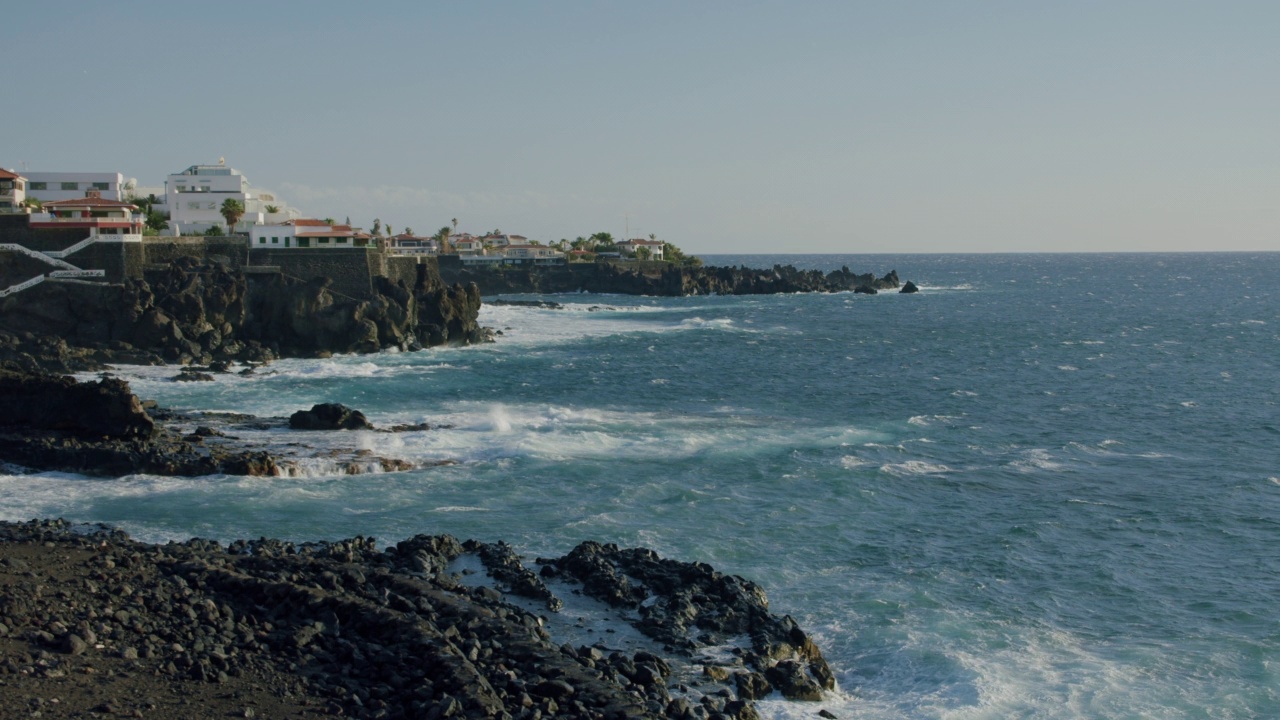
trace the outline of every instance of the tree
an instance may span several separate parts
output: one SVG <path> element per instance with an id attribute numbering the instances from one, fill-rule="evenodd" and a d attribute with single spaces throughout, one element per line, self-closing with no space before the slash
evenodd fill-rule
<path id="1" fill-rule="evenodd" d="M 223 228 L 217 225 L 214 225 L 204 231 L 203 235 L 213 237 L 222 236 L 226 234 L 223 229 Z"/>
<path id="2" fill-rule="evenodd" d="M 381 222 L 380 218 L 375 218 L 373 222 L 372 234 L 376 236 L 381 234 Z"/>
<path id="3" fill-rule="evenodd" d="M 330 217 L 326 217 L 323 221 L 324 222 L 328 225 L 333 226 L 336 222 L 334 219 Z"/>
<path id="4" fill-rule="evenodd" d="M 598 253 L 603 252 L 617 252 L 616 244 L 611 233 L 605 232 L 598 232 L 591 235 L 589 240 L 593 245 L 593 250 Z"/>
<path id="5" fill-rule="evenodd" d="M 393 236 L 394 234 L 392 227 L 388 224 L 386 227 L 386 234 L 389 236 Z"/>
<path id="6" fill-rule="evenodd" d="M 43 203 L 37 198 L 29 197 L 22 202 L 24 206 L 35 211 L 39 211 L 43 210 Z"/>
<path id="7" fill-rule="evenodd" d="M 450 240 L 452 233 L 452 229 L 448 226 L 444 226 L 435 234 L 434 238 L 439 244 L 439 254 L 453 254 L 453 249 Z"/>
<path id="8" fill-rule="evenodd" d="M 458 221 L 456 217 L 455 217 L 451 219 L 451 222 L 454 230 L 456 231 L 456 226 L 457 228 Z"/>
<path id="9" fill-rule="evenodd" d="M 403 231 L 406 235 L 408 235 L 412 236 L 413 234 L 413 229 L 410 227 L 406 226 Z"/>
<path id="10" fill-rule="evenodd" d="M 243 203 L 238 200 L 231 198 L 227 198 L 223 202 L 219 211 L 226 221 L 231 233 L 234 233 L 235 226 L 243 216 L 245 211 Z"/>
<path id="11" fill-rule="evenodd" d="M 635 248 L 634 254 L 637 260 L 642 261 L 649 260 L 652 253 L 649 248 L 642 246 Z"/>
<path id="12" fill-rule="evenodd" d="M 280 211 L 278 206 L 274 205 L 266 205 L 264 208 L 265 212 L 269 214 L 276 214 Z"/>
<path id="13" fill-rule="evenodd" d="M 159 212 L 153 210 L 146 213 L 146 217 L 145 224 L 147 228 L 157 233 L 168 228 L 168 223 L 165 217 Z"/>
<path id="14" fill-rule="evenodd" d="M 691 255 L 687 256 L 676 246 L 668 242 L 663 242 L 663 249 L 664 259 L 668 262 L 689 267 L 701 267 L 703 262 L 700 258 Z"/>

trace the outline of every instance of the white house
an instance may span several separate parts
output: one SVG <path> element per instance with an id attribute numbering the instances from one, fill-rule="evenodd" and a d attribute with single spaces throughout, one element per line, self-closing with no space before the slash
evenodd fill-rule
<path id="1" fill-rule="evenodd" d="M 216 165 L 194 165 L 179 173 L 168 175 L 164 189 L 165 205 L 155 209 L 168 212 L 170 231 L 177 235 L 200 234 L 214 226 L 224 226 L 226 222 L 220 211 L 225 199 L 235 199 L 243 205 L 245 211 L 236 228 L 227 228 L 230 232 L 268 223 L 278 223 L 298 219 L 300 213 L 279 200 L 275 194 L 252 186 L 242 173 L 221 161 Z M 274 208 L 276 212 L 269 212 L 269 208 Z"/>
<path id="2" fill-rule="evenodd" d="M 467 234 L 462 234 L 449 237 L 449 242 L 453 247 L 455 252 L 460 255 L 480 255 L 484 254 L 485 242 L 483 238 Z"/>
<path id="3" fill-rule="evenodd" d="M 642 247 L 648 251 L 648 259 L 657 260 L 664 260 L 664 255 L 663 251 L 664 243 L 661 241 L 640 239 L 636 238 L 615 243 L 619 251 L 628 256 L 635 256 Z"/>
<path id="4" fill-rule="evenodd" d="M 405 255 L 435 255 L 439 253 L 439 243 L 435 238 L 419 236 L 403 233 L 388 238 L 387 247 L 392 254 Z"/>
<path id="5" fill-rule="evenodd" d="M 27 179 L 17 173 L 0 168 L 0 213 L 15 213 L 24 212 L 24 202 L 26 198 L 26 189 Z"/>
<path id="6" fill-rule="evenodd" d="M 250 228 L 250 249 L 320 248 L 364 248 L 377 246 L 372 235 L 346 225 L 330 224 L 322 220 L 308 219 L 297 219 L 282 224 L 264 225 L 256 225 Z"/>
<path id="7" fill-rule="evenodd" d="M 502 249 L 502 256 L 509 260 L 532 261 L 536 262 L 540 261 L 557 260 L 563 258 L 563 254 L 558 250 L 547 246 L 528 244 L 511 244 Z"/>
<path id="8" fill-rule="evenodd" d="M 27 195 L 44 203 L 65 200 L 83 199 L 87 191 L 97 191 L 102 199 L 123 201 L 127 183 L 122 173 L 77 172 L 29 172 L 25 174 L 27 181 Z"/>

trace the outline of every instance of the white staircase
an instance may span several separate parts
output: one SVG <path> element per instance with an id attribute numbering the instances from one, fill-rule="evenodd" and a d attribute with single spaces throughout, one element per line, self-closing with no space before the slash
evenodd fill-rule
<path id="1" fill-rule="evenodd" d="M 59 268 L 0 290 L 0 298 L 12 295 L 35 286 L 48 279 L 59 279 L 72 280 L 78 278 L 105 277 L 105 271 L 98 269 L 82 269 L 62 259 L 67 256 L 78 251 L 99 240 L 101 236 L 91 235 L 91 236 L 61 251 L 39 252 L 14 243 L 0 243 L 0 251 L 9 251 L 19 253 L 53 266 Z"/>

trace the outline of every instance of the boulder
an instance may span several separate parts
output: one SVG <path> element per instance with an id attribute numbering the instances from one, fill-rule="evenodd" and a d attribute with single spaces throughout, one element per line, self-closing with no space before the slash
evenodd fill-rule
<path id="1" fill-rule="evenodd" d="M 915 293 L 919 292 L 919 288 L 911 281 L 907 281 L 899 291 L 900 294 L 906 294 Z"/>
<path id="2" fill-rule="evenodd" d="M 305 430 L 373 430 L 373 426 L 361 412 L 337 403 L 315 404 L 310 410 L 301 410 L 294 413 L 289 420 L 289 424 L 292 429 Z"/>

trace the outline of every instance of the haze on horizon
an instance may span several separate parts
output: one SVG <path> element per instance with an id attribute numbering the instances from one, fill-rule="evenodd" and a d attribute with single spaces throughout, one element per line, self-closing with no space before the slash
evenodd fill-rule
<path id="1" fill-rule="evenodd" d="M 96 3 L 49 0 L 6 8 L 0 36 L 9 61 L 0 165 L 22 171 L 117 171 L 152 186 L 190 165 L 221 158 L 307 214 L 432 232 L 457 217 L 459 230 L 482 232 L 498 228 L 548 242 L 602 231 L 666 239 L 691 252 L 975 252 L 1280 250 L 1280 4 L 1269 2 L 778 2 L 347 3 L 343 2 Z"/>

